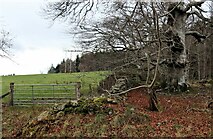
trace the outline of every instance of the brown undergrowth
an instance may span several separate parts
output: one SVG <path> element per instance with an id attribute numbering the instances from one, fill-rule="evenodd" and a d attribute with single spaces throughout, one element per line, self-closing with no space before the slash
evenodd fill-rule
<path id="1" fill-rule="evenodd" d="M 160 104 L 160 112 L 151 112 L 148 108 L 148 99 L 147 90 L 143 89 L 135 90 L 127 94 L 126 99 L 117 104 L 104 104 L 108 107 L 112 108 L 115 111 L 111 114 L 85 114 L 87 115 L 79 114 L 73 114 L 71 113 L 59 116 L 53 120 L 49 120 L 39 123 L 39 128 L 33 131 L 37 132 L 25 132 L 28 134 L 20 135 L 18 137 L 91 137 L 212 137 L 212 110 L 207 108 L 208 101 L 211 100 L 211 91 L 205 92 L 182 94 L 167 94 L 159 93 L 157 94 Z M 38 116 L 43 111 L 48 108 L 33 109 L 29 108 L 15 108 L 3 107 L 3 137 L 15 137 L 27 123 L 33 119 L 33 117 Z"/>

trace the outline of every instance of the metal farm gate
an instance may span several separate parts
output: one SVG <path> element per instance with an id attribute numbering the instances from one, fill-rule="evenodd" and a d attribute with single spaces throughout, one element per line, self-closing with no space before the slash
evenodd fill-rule
<path id="1" fill-rule="evenodd" d="M 65 102 L 69 100 L 75 100 L 79 98 L 80 96 L 80 88 L 81 86 L 79 82 L 78 83 L 64 84 L 17 84 L 11 83 L 10 86 L 10 93 L 11 97 L 10 101 L 10 105 L 20 105 L 39 104 L 48 104 L 61 103 Z"/>

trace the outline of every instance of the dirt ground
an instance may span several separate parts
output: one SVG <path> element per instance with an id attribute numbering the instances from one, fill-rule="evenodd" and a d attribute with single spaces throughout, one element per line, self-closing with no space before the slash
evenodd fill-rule
<path id="1" fill-rule="evenodd" d="M 209 101 L 212 101 L 211 90 L 207 91 L 199 91 L 199 93 L 195 93 L 173 94 L 157 93 L 158 99 L 160 103 L 160 112 L 153 112 L 148 109 L 148 97 L 146 89 L 140 89 L 128 93 L 126 99 L 117 104 L 107 104 L 107 106 L 113 108 L 114 110 L 113 114 L 105 115 L 101 114 L 95 115 L 67 114 L 54 121 L 48 121 L 44 123 L 41 123 L 41 129 L 37 130 L 36 134 L 25 136 L 32 137 L 36 137 L 40 136 L 45 137 L 114 137 L 213 137 L 212 124 L 213 123 L 212 116 L 212 110 L 207 107 Z M 15 137 L 20 130 L 31 120 L 45 110 L 50 109 L 47 107 L 38 107 L 34 108 L 28 107 L 16 107 L 3 107 L 3 137 Z"/>
<path id="2" fill-rule="evenodd" d="M 141 111 L 149 115 L 151 119 L 150 125 L 155 129 L 155 132 L 150 133 L 150 136 L 168 136 L 172 137 L 195 136 L 210 136 L 212 133 L 212 111 L 209 109 L 207 109 L 208 102 L 211 100 L 211 92 L 200 93 L 192 94 L 179 94 L 175 95 L 161 94 L 157 95 L 160 102 L 161 112 L 152 112 L 148 110 L 148 104 L 147 100 L 148 95 L 144 94 L 147 91 L 134 91 L 129 94 L 128 98 L 127 103 L 131 104 Z"/>

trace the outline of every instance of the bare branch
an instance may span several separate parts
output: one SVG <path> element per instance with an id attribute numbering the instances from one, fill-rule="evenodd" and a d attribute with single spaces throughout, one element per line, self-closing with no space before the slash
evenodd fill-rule
<path id="1" fill-rule="evenodd" d="M 186 35 L 190 35 L 194 37 L 195 37 L 195 40 L 196 38 L 198 42 L 201 42 L 201 39 L 205 39 L 206 37 L 206 36 L 196 31 L 189 31 L 184 34 Z"/>
<path id="2" fill-rule="evenodd" d="M 198 10 L 202 12 L 207 13 L 207 11 L 203 10 L 201 7 L 197 6 L 195 6 Z"/>
<path id="3" fill-rule="evenodd" d="M 184 10 L 186 12 L 191 8 L 194 6 L 197 7 L 201 7 L 201 5 L 207 0 L 202 0 L 198 2 L 195 2 L 197 1 L 191 2 L 189 3 Z"/>
<path id="4" fill-rule="evenodd" d="M 193 15 L 195 15 L 201 19 L 208 22 L 212 22 L 211 21 L 210 19 L 205 17 L 200 13 L 197 11 L 193 11 L 191 12 L 186 13 L 188 14 L 188 16 L 195 14 Z"/>
<path id="5" fill-rule="evenodd" d="M 43 8 L 44 13 L 46 14 L 46 18 L 48 19 L 52 19 L 54 21 L 57 19 L 67 20 L 68 18 L 71 23 L 76 23 L 76 21 L 78 25 L 84 21 L 89 13 L 90 12 L 91 12 L 95 4 L 94 0 L 74 1 L 76 0 L 68 0 L 59 2 L 48 3 L 45 8 Z"/>
<path id="6" fill-rule="evenodd" d="M 2 30 L 0 33 L 0 57 L 10 58 L 8 57 L 10 56 L 9 49 L 13 46 L 12 42 L 12 38 L 10 38 L 10 33 L 5 31 L 6 30 Z"/>

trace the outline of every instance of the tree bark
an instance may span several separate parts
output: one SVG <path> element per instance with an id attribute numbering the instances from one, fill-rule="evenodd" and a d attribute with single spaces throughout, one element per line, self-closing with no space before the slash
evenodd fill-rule
<path id="1" fill-rule="evenodd" d="M 211 20 L 207 18 L 206 18 L 202 15 L 202 11 L 201 6 L 205 1 L 206 0 L 196 1 L 191 1 L 190 3 L 186 4 L 185 4 L 183 0 L 180 2 L 171 3 L 168 8 L 168 20 L 167 24 L 169 25 L 169 29 L 166 32 L 166 36 L 167 36 L 169 41 L 171 41 L 166 44 L 170 47 L 171 53 L 171 58 L 168 63 L 169 70 L 169 74 L 171 74 L 170 78 L 169 79 L 169 83 L 174 89 L 182 92 L 187 90 L 187 83 L 188 73 L 189 67 L 188 69 L 189 64 L 188 63 L 186 50 L 185 37 L 187 35 L 191 35 L 199 42 L 200 42 L 207 37 L 196 31 L 190 31 L 186 32 L 186 22 L 187 18 L 191 15 L 195 15 L 201 20 L 209 22 Z M 192 6 L 193 7 L 197 9 L 198 10 L 193 10 Z"/>
<path id="2" fill-rule="evenodd" d="M 154 90 L 149 90 L 148 88 L 149 96 L 149 109 L 152 111 L 159 111 L 159 106 L 157 96 Z"/>
<path id="3" fill-rule="evenodd" d="M 169 25 L 169 29 L 167 30 L 166 35 L 171 42 L 167 44 L 170 47 L 171 51 L 171 58 L 169 61 L 168 68 L 169 66 L 169 73 L 171 74 L 168 83 L 169 81 L 169 84 L 170 88 L 174 88 L 174 90 L 177 90 L 178 86 L 186 86 L 187 78 L 187 65 L 188 67 L 187 60 L 186 47 L 185 43 L 185 39 L 186 27 L 185 29 L 186 24 L 186 20 L 188 16 L 186 12 L 184 10 L 184 3 L 173 3 L 169 6 L 168 11 L 171 11 L 169 15 L 168 16 L 168 20 L 167 24 Z"/>

